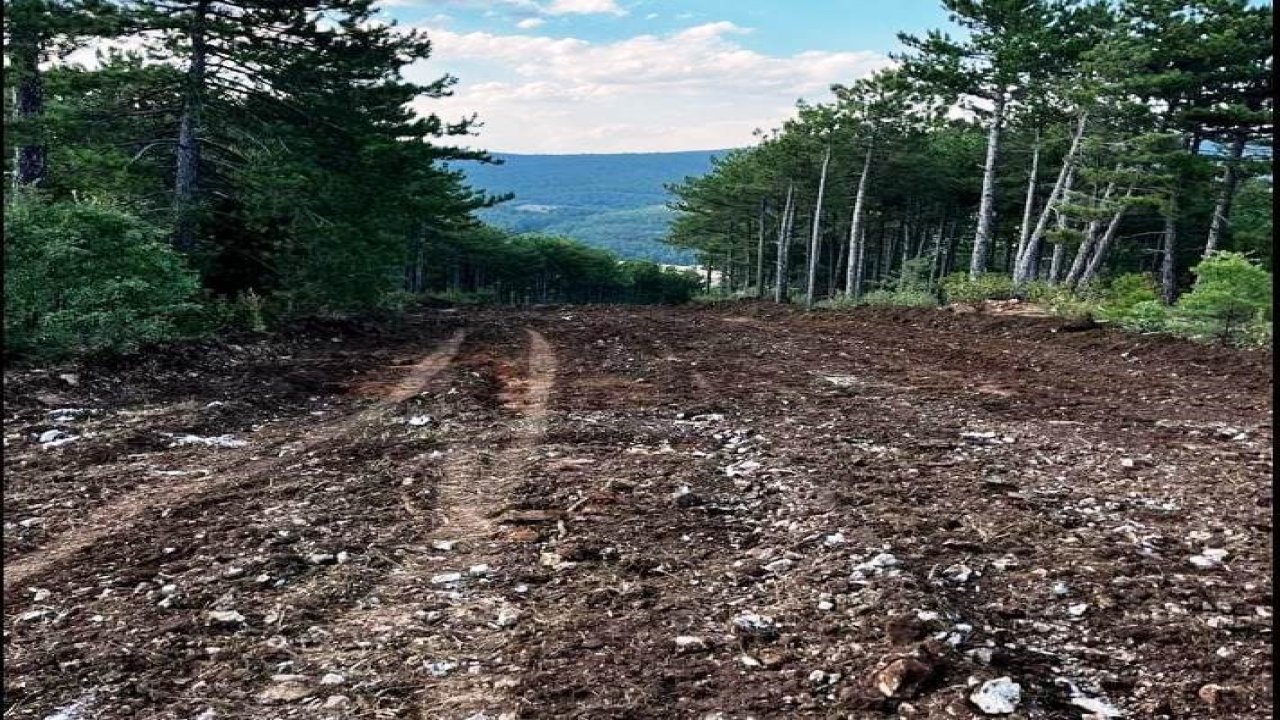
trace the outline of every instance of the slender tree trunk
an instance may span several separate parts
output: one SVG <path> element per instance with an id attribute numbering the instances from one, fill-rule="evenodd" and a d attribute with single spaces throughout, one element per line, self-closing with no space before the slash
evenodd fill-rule
<path id="1" fill-rule="evenodd" d="M 780 223 L 777 247 L 775 285 L 775 302 L 782 303 L 787 302 L 787 272 L 791 224 L 794 211 L 794 181 L 789 181 L 782 218 Z"/>
<path id="2" fill-rule="evenodd" d="M 865 271 L 866 228 L 863 226 L 859 228 L 859 233 L 856 244 L 857 248 L 852 290 L 852 297 L 855 299 L 862 297 L 862 293 Z"/>
<path id="3" fill-rule="evenodd" d="M 207 58 L 205 26 L 209 9 L 209 0 L 201 0 L 197 3 L 191 26 L 191 51 L 179 127 L 175 176 L 174 201 L 175 224 L 174 245 L 179 251 L 190 252 L 195 246 L 197 225 L 196 207 L 200 193 L 199 180 L 201 153 L 200 137 Z"/>
<path id="4" fill-rule="evenodd" d="M 829 144 L 825 151 L 820 173 L 820 179 L 812 222 L 812 230 L 809 244 L 807 282 L 805 304 L 807 309 L 812 309 L 816 298 L 817 274 L 819 257 L 822 205 L 824 198 L 827 175 L 832 149 Z"/>
<path id="5" fill-rule="evenodd" d="M 44 111 L 44 93 L 43 78 L 39 65 L 41 44 L 35 28 L 14 26 L 10 46 L 16 83 L 14 90 L 14 111 L 17 119 L 27 125 L 28 132 L 40 134 L 40 129 L 34 126 Z M 34 187 L 43 184 L 47 171 L 47 151 L 42 142 L 30 141 L 17 147 L 15 151 L 15 167 L 13 180 L 16 187 Z M 28 8 L 22 14 L 28 17 L 35 11 Z"/>
<path id="6" fill-rule="evenodd" d="M 1160 251 L 1160 266 L 1159 270 L 1161 290 L 1161 300 L 1166 305 L 1171 305 L 1175 302 L 1177 294 L 1175 256 L 1177 245 L 1177 237 L 1179 206 L 1178 190 L 1175 188 L 1170 191 L 1168 206 L 1165 218 Z"/>
<path id="7" fill-rule="evenodd" d="M 766 200 L 762 198 L 760 205 L 757 232 L 757 256 L 755 276 L 756 295 L 757 299 L 763 299 L 765 295 L 764 279 L 765 275 L 764 263 L 766 228 Z"/>
<path id="8" fill-rule="evenodd" d="M 1002 87 L 996 96 L 991 125 L 988 135 L 978 216 L 978 221 L 970 263 L 969 277 L 976 280 L 987 268 L 994 230 L 995 197 L 996 189 L 996 170 L 1002 126 L 1004 120 L 1006 97 Z"/>
<path id="9" fill-rule="evenodd" d="M 1117 232 L 1121 221 L 1128 208 L 1123 201 L 1128 199 L 1132 193 L 1132 187 L 1126 193 L 1121 205 L 1117 208 L 1091 256 L 1085 269 L 1078 280 L 1077 285 L 1082 286 L 1092 282 L 1097 276 L 1102 263 Z"/>
<path id="10" fill-rule="evenodd" d="M 1034 208 L 1036 191 L 1038 180 L 1038 172 L 1041 149 L 1041 133 L 1038 127 L 1035 132 L 1031 165 L 1024 204 L 1022 220 L 1020 227 L 1017 249 L 1014 258 L 1020 258 L 1024 252 L 1032 227 L 1031 221 Z"/>
<path id="11" fill-rule="evenodd" d="M 1038 221 L 1018 259 L 1013 278 L 1015 285 L 1020 285 L 1035 277 L 1040 251 L 1040 246 L 1047 228 L 1050 212 L 1056 212 L 1056 207 L 1067 192 L 1074 173 L 1075 160 L 1086 128 L 1087 114 L 1082 112 L 1079 116 L 1076 129 L 1054 186 L 1039 217 Z"/>
<path id="12" fill-rule="evenodd" d="M 1204 252 L 1205 257 L 1217 250 L 1226 230 L 1229 226 L 1231 209 L 1238 181 L 1239 167 L 1247 137 L 1245 132 L 1240 131 L 1235 134 L 1231 146 L 1220 191 L 1214 207 Z"/>
<path id="13" fill-rule="evenodd" d="M 907 268 L 907 263 L 909 259 L 910 247 L 910 226 L 904 219 L 902 226 L 902 235 L 901 250 L 899 264 L 898 290 L 902 291 L 905 287 Z"/>
<path id="14" fill-rule="evenodd" d="M 838 293 L 836 280 L 848 259 L 847 254 L 850 249 L 848 244 L 836 242 L 832 244 L 833 261 L 828 273 L 827 286 L 827 295 L 832 298 Z"/>
<path id="15" fill-rule="evenodd" d="M 1088 224 L 1083 238 L 1064 281 L 1065 285 L 1069 288 L 1075 288 L 1084 270 L 1086 263 L 1098 241 L 1098 233 L 1101 228 L 1102 218 L 1092 218 Z M 1100 201 L 1096 204 L 1101 207 L 1106 205 L 1114 191 L 1115 187 L 1114 182 L 1110 182 L 1106 187 Z"/>
<path id="16" fill-rule="evenodd" d="M 874 145 L 869 143 L 865 157 L 861 174 L 858 182 L 850 228 L 849 243 L 851 247 L 850 258 L 854 256 L 852 245 L 859 244 L 858 255 L 861 259 L 860 237 L 862 233 L 863 217 L 868 176 L 871 163 Z M 861 272 L 861 268 L 856 269 L 852 262 L 847 266 L 845 282 L 845 293 L 859 296 L 854 290 L 856 272 Z"/>

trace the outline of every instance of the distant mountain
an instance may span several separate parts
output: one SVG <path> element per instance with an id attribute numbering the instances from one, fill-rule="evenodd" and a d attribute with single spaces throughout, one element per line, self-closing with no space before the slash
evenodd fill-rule
<path id="1" fill-rule="evenodd" d="M 691 262 L 691 254 L 661 244 L 673 213 L 665 206 L 670 198 L 663 185 L 708 172 L 713 157 L 724 154 L 727 150 L 654 153 L 551 155 L 495 154 L 504 164 L 460 163 L 473 186 L 493 194 L 514 193 L 515 199 L 479 213 L 486 222 L 517 232 L 536 232 L 573 237 L 593 246 L 609 249 L 628 259 L 645 259 L 666 263 L 681 264 Z"/>

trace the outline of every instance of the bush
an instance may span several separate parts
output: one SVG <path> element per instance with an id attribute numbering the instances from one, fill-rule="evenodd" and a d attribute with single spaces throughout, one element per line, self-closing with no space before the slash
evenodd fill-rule
<path id="1" fill-rule="evenodd" d="M 202 307 L 195 302 L 198 281 L 185 262 L 165 241 L 165 232 L 112 203 L 86 202 L 48 202 L 26 195 L 15 199 L 5 208 L 5 351 L 40 356 L 57 356 L 72 352 L 131 351 L 141 344 L 174 338 L 203 328 Z"/>
<path id="2" fill-rule="evenodd" d="M 1122 313 L 1115 314 L 1110 317 L 1126 329 L 1138 332 L 1164 332 L 1171 329 L 1171 315 L 1167 307 L 1158 300 L 1148 300 L 1137 303 Z"/>
<path id="3" fill-rule="evenodd" d="M 941 288 L 946 303 L 978 303 L 988 299 L 997 300 L 1014 298 L 1016 293 L 1011 276 L 993 273 L 981 274 L 977 280 L 971 280 L 967 273 L 955 273 L 942 279 Z"/>
<path id="4" fill-rule="evenodd" d="M 890 291 L 886 290 L 877 290 L 863 296 L 860 300 L 860 304 L 874 306 L 936 307 L 938 303 L 936 298 L 930 293 L 919 290 Z"/>
<path id="5" fill-rule="evenodd" d="M 1245 329 L 1256 321 L 1270 321 L 1272 275 L 1242 254 L 1230 252 L 1218 252 L 1206 258 L 1192 269 L 1197 279 L 1192 291 L 1180 299 L 1176 309 L 1178 316 L 1200 332 L 1225 342 L 1237 342 L 1244 339 Z"/>

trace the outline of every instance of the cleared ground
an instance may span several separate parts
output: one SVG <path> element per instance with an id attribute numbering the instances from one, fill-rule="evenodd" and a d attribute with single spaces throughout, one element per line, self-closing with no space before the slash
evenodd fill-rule
<path id="1" fill-rule="evenodd" d="M 1093 330 L 1072 333 L 1053 320 L 922 310 L 809 315 L 760 304 L 715 308 L 425 312 L 397 327 L 315 326 L 281 337 L 167 351 L 127 365 L 7 372 L 5 440 L 5 718 L 115 718 L 969 718 L 1013 707 L 1004 717 L 1271 718 L 1271 356 Z"/>

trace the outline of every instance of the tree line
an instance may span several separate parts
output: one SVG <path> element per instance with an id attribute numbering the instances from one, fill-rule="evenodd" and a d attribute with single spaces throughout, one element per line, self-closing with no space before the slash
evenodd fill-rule
<path id="1" fill-rule="evenodd" d="M 5 0 L 5 170 L 9 181 L 5 201 L 6 350 L 113 345 L 167 337 L 265 308 L 278 315 L 385 308 L 422 293 L 457 290 L 460 262 L 489 264 L 467 286 L 507 298 L 628 300 L 653 294 L 620 282 L 656 272 L 678 297 L 684 277 L 652 267 L 616 269 L 609 283 L 584 272 L 584 287 L 575 286 L 584 249 L 559 240 L 515 241 L 477 222 L 474 212 L 504 199 L 469 188 L 457 162 L 493 162 L 489 154 L 460 146 L 478 127 L 475 116 L 451 120 L 430 112 L 431 102 L 449 95 L 457 80 L 445 73 L 426 83 L 406 80 L 406 68 L 431 58 L 432 44 L 424 33 L 381 20 L 374 0 Z M 617 257 L 591 256 L 597 262 L 618 265 Z"/>
<path id="2" fill-rule="evenodd" d="M 894 56 L 894 66 L 847 85 L 835 84 L 831 103 L 799 103 L 796 114 L 776 129 L 758 133 L 759 143 L 718 158 L 711 173 L 672 185 L 678 217 L 667 242 L 697 251 L 700 262 L 723 272 L 727 291 L 781 300 L 857 302 L 871 293 L 920 292 L 980 285 L 999 274 L 1013 294 L 1044 283 L 1065 292 L 1084 293 L 1104 279 L 1138 271 L 1152 277 L 1160 302 L 1169 306 L 1191 285 L 1191 268 L 1222 249 L 1244 252 L 1268 269 L 1271 261 L 1270 168 L 1272 37 L 1271 9 L 1241 0 L 1127 0 L 1115 3 L 1068 0 L 942 0 L 954 28 L 899 36 L 905 49 Z"/>

